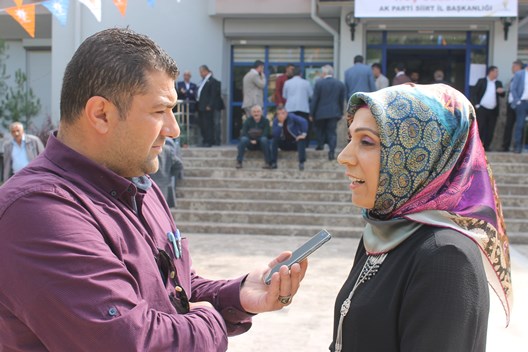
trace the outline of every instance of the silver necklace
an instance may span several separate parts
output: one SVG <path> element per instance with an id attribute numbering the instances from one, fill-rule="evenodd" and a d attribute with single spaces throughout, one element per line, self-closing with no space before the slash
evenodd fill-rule
<path id="1" fill-rule="evenodd" d="M 384 253 L 379 255 L 368 255 L 364 265 L 359 276 L 354 285 L 350 293 L 343 303 L 340 310 L 340 317 L 337 332 L 335 347 L 335 352 L 342 352 L 342 327 L 344 319 L 347 314 L 349 310 L 352 298 L 358 286 L 365 282 L 369 280 L 378 272 L 379 268 L 385 259 L 388 253 Z"/>

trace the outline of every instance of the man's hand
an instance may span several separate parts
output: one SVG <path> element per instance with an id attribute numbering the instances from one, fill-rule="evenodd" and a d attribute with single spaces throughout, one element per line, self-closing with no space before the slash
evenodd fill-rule
<path id="1" fill-rule="evenodd" d="M 210 302 L 204 301 L 200 301 L 198 302 L 189 302 L 190 310 L 194 309 L 192 308 L 205 307 L 215 309 Z"/>
<path id="2" fill-rule="evenodd" d="M 255 140 L 250 140 L 250 143 L 254 145 L 258 144 L 257 143 L 257 141 Z"/>
<path id="3" fill-rule="evenodd" d="M 296 141 L 302 140 L 306 138 L 306 134 L 302 134 L 296 137 Z"/>
<path id="4" fill-rule="evenodd" d="M 291 256 L 291 252 L 283 252 L 266 266 L 256 269 L 249 273 L 241 288 L 240 295 L 241 306 L 248 312 L 253 313 L 259 313 L 281 309 L 285 306 L 290 304 L 291 300 L 286 303 L 281 303 L 278 298 L 294 297 L 305 274 L 308 264 L 306 259 L 299 264 L 294 264 L 289 271 L 287 266 L 282 266 L 279 272 L 273 274 L 270 285 L 264 284 L 264 278 L 275 265 L 287 259 Z"/>

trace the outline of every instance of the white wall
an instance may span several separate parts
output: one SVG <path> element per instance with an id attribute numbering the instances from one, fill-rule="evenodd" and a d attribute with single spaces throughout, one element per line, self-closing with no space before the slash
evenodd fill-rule
<path id="1" fill-rule="evenodd" d="M 224 61 L 224 42 L 222 24 L 222 19 L 215 18 L 208 16 L 208 2 L 201 0 L 187 0 L 182 2 L 172 1 L 157 1 L 154 7 L 150 7 L 146 1 L 129 1 L 126 16 L 122 16 L 111 1 L 103 1 L 102 6 L 102 20 L 100 24 L 85 6 L 77 2 L 70 2 L 68 25 L 63 28 L 53 19 L 52 39 L 53 43 L 52 94 L 52 112 L 54 121 L 58 121 L 60 113 L 59 104 L 63 73 L 66 66 L 78 45 L 90 35 L 106 28 L 127 26 L 133 30 L 149 36 L 163 48 L 175 59 L 181 72 L 189 69 L 193 75 L 192 80 L 197 83 L 201 80 L 197 68 L 202 64 L 206 64 L 222 82 L 227 82 L 228 72 L 223 68 L 228 67 Z"/>
<path id="2" fill-rule="evenodd" d="M 337 78 L 344 81 L 344 72 L 354 64 L 353 58 L 357 55 L 361 55 L 366 58 L 366 45 L 364 42 L 366 36 L 363 24 L 360 22 L 355 29 L 354 41 L 351 40 L 351 35 L 349 26 L 346 24 L 345 20 L 346 14 L 352 11 L 352 8 L 343 7 L 341 12 L 340 31 L 341 36 L 340 41 L 340 48 L 339 52 L 340 56 L 339 61 L 340 64 Z"/>

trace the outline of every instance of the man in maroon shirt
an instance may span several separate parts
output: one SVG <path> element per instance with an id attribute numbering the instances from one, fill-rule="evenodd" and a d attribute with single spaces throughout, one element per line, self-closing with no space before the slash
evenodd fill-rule
<path id="1" fill-rule="evenodd" d="M 293 77 L 295 68 L 296 67 L 292 64 L 288 64 L 285 69 L 285 72 L 281 75 L 276 78 L 275 84 L 274 101 L 277 107 L 282 107 L 285 105 L 286 101 L 283 96 L 283 90 L 285 82 L 289 79 Z"/>
<path id="2" fill-rule="evenodd" d="M 251 314 L 280 309 L 291 301 L 306 270 L 307 263 L 295 264 L 289 272 L 284 265 L 268 287 L 263 282 L 263 277 L 271 266 L 263 266 L 235 280 L 206 280 L 193 271 L 186 237 L 181 238 L 160 190 L 146 175 L 157 171 L 159 154 L 167 137 L 174 138 L 179 135 L 179 128 L 171 111 L 178 98 L 173 85 L 178 73 L 175 62 L 159 47 L 148 38 L 128 30 L 114 28 L 94 34 L 83 42 L 66 68 L 61 95 L 61 114 L 59 130 L 50 138 L 44 153 L 4 184 L 0 190 L 0 349 L 6 351 L 226 351 L 227 336 L 245 332 L 251 327 Z M 285 259 L 290 253 L 284 252 L 269 264 L 273 265 Z"/>

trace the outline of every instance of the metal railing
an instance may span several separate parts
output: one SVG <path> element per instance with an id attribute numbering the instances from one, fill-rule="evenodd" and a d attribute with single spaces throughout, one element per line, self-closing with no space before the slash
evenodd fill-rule
<path id="1" fill-rule="evenodd" d="M 196 102 L 185 100 L 178 100 L 175 108 L 173 111 L 174 116 L 180 127 L 180 143 L 182 146 L 187 145 L 191 145 L 193 141 L 191 137 L 192 130 L 191 125 L 191 118 L 195 116 L 196 112 Z"/>

